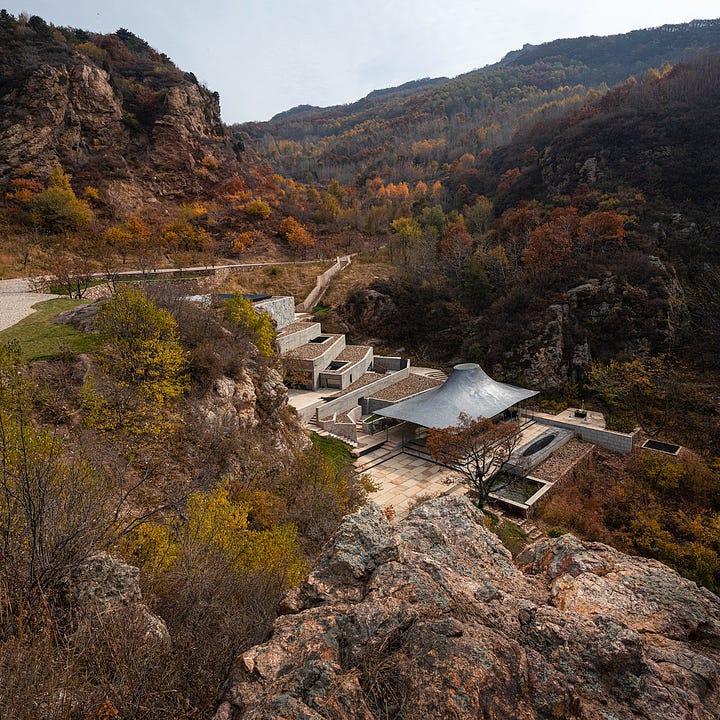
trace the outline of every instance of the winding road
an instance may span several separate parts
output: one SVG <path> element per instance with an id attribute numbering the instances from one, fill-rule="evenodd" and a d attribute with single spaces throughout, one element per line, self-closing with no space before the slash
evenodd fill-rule
<path id="1" fill-rule="evenodd" d="M 26 279 L 21 279 L 0 280 L 0 331 L 8 328 L 34 312 L 31 306 L 44 300 L 57 299 L 58 295 L 31 292 L 30 282 Z"/>

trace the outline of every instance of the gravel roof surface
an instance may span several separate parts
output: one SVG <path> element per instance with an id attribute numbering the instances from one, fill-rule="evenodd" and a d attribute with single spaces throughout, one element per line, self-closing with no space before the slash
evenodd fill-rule
<path id="1" fill-rule="evenodd" d="M 340 338 L 344 336 L 338 334 L 329 334 L 328 337 L 331 338 L 323 343 L 308 343 L 292 350 L 285 354 L 285 358 L 303 359 L 307 360 L 314 359 L 320 356 Z"/>
<path id="2" fill-rule="evenodd" d="M 573 466 L 583 457 L 593 449 L 593 445 L 578 439 L 572 439 L 564 445 L 557 449 L 543 462 L 531 471 L 531 475 L 540 479 L 552 482 L 556 480 L 566 471 Z"/>
<path id="3" fill-rule="evenodd" d="M 411 374 L 410 376 L 389 387 L 372 394 L 372 398 L 389 401 L 397 401 L 441 385 L 443 381 L 437 379 Z"/>
<path id="4" fill-rule="evenodd" d="M 372 372 L 367 372 L 351 384 L 343 391 L 337 395 L 338 397 L 363 387 L 385 376 L 385 375 Z"/>
<path id="5" fill-rule="evenodd" d="M 365 346 L 347 345 L 335 359 L 338 361 L 356 362 L 362 360 L 366 355 L 368 351 L 372 349 L 371 346 Z"/>
<path id="6" fill-rule="evenodd" d="M 285 335 L 300 331 L 315 326 L 319 325 L 319 323 L 302 321 L 296 321 L 284 327 L 278 331 L 278 336 L 281 337 Z"/>

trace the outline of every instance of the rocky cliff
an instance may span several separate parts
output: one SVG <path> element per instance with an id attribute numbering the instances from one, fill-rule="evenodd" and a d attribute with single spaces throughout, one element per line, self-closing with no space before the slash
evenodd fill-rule
<path id="1" fill-rule="evenodd" d="M 390 524 L 375 505 L 347 517 L 306 582 L 286 595 L 269 641 L 243 654 L 214 720 L 262 718 L 350 719 L 403 718 L 605 719 L 644 718 L 711 720 L 720 708 L 720 599 L 657 562 L 628 557 L 602 544 L 581 542 L 571 536 L 537 542 L 514 561 L 497 538 L 483 527 L 483 515 L 463 498 L 443 498 L 422 505 L 400 524 Z"/>
<path id="2" fill-rule="evenodd" d="M 57 163 L 73 174 L 78 188 L 90 185 L 100 190 L 100 198 L 112 207 L 127 209 L 191 194 L 202 195 L 218 182 L 240 172 L 241 143 L 220 121 L 219 96 L 198 83 L 194 75 L 180 71 L 170 60 L 127 31 L 103 36 L 65 28 L 51 28 L 35 17 L 36 22 L 23 24 L 6 15 L 0 23 L 0 187 L 18 176 L 44 180 Z"/>

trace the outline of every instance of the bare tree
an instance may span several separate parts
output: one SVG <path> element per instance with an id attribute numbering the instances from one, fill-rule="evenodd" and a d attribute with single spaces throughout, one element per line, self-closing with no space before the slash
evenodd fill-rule
<path id="1" fill-rule="evenodd" d="M 33 403 L 33 386 L 21 376 L 18 349 L 0 345 L 0 581 L 18 603 L 29 609 L 36 609 L 61 589 L 76 567 L 93 553 L 108 548 L 163 509 L 158 505 L 149 510 L 140 510 L 139 493 L 152 475 L 152 470 L 116 477 L 99 471 L 82 454 L 67 451 L 57 434 L 34 427 L 29 414 Z"/>
<path id="2" fill-rule="evenodd" d="M 465 413 L 461 413 L 458 425 L 445 428 L 434 428 L 429 431 L 426 446 L 431 456 L 442 463 L 450 465 L 460 473 L 476 494 L 478 508 L 482 508 L 487 503 L 490 493 L 499 488 L 502 483 L 497 477 L 496 472 L 507 462 L 517 446 L 521 436 L 520 428 L 517 422 L 495 422 L 491 419 L 482 417 L 474 419 Z"/>

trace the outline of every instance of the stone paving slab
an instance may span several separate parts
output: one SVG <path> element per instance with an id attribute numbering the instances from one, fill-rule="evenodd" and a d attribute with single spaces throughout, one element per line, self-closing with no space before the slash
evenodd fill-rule
<path id="1" fill-rule="evenodd" d="M 370 494 L 369 499 L 384 507 L 391 505 L 394 509 L 398 518 L 404 517 L 409 513 L 411 503 L 421 496 L 432 496 L 448 494 L 464 494 L 468 489 L 461 483 L 459 474 L 444 467 L 410 454 L 401 453 L 364 472 L 370 476 L 379 488 L 377 492 Z M 367 461 L 367 456 L 363 456 L 362 460 Z"/>

